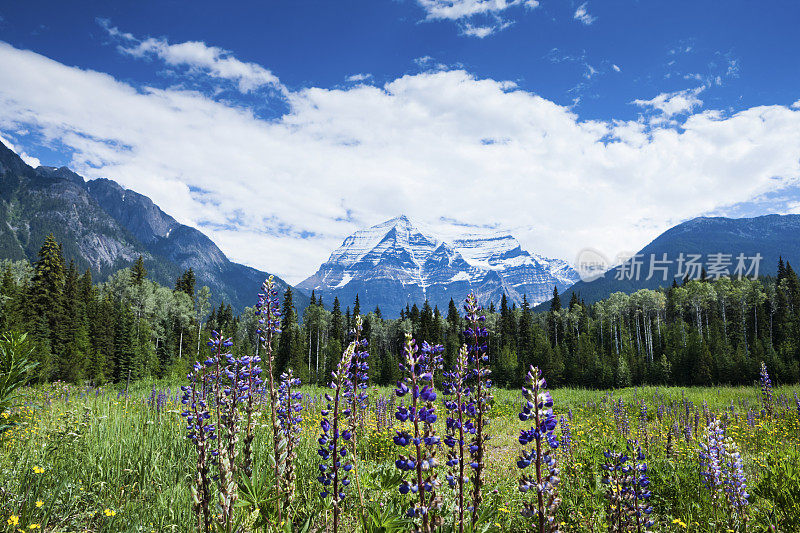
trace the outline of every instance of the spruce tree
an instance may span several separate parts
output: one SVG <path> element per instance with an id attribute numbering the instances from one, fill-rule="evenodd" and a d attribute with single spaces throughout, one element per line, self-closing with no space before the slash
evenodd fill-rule
<path id="1" fill-rule="evenodd" d="M 281 326 L 281 332 L 279 338 L 278 347 L 275 359 L 276 375 L 282 374 L 290 365 L 297 327 L 297 313 L 294 307 L 292 290 L 289 285 L 284 294 L 282 309 Z"/>
<path id="2" fill-rule="evenodd" d="M 53 356 L 61 353 L 63 344 L 60 332 L 63 321 L 63 295 L 65 279 L 65 268 L 61 245 L 56 240 L 52 232 L 46 238 L 38 254 L 34 275 L 29 288 L 27 311 L 27 321 L 33 334 L 33 341 L 36 348 L 35 356 L 40 364 L 39 369 L 48 379 L 50 373 L 57 370 Z"/>
<path id="3" fill-rule="evenodd" d="M 175 289 L 177 291 L 183 292 L 190 296 L 194 300 L 196 279 L 192 268 L 190 268 L 180 276 L 176 282 Z"/>
<path id="4" fill-rule="evenodd" d="M 131 271 L 131 279 L 133 284 L 138 286 L 142 284 L 148 273 L 143 262 L 143 258 L 140 254 Z"/>

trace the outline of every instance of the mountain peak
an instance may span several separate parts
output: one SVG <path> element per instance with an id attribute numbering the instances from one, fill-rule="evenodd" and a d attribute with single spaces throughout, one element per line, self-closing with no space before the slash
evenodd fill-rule
<path id="1" fill-rule="evenodd" d="M 44 166 L 40 166 L 35 169 L 37 173 L 42 176 L 54 179 L 64 179 L 80 185 L 84 185 L 84 178 L 71 170 L 65 166 L 60 167 Z"/>
<path id="2" fill-rule="evenodd" d="M 552 294 L 553 285 L 566 288 L 577 280 L 577 273 L 563 261 L 546 259 L 538 255 L 528 253 L 512 235 L 498 231 L 476 231 L 465 235 L 457 232 L 443 236 L 422 224 L 416 224 L 402 214 L 371 227 L 357 231 L 346 238 L 316 273 L 297 286 L 330 297 L 337 296 L 345 302 L 359 293 L 362 305 L 370 307 L 377 305 L 390 311 L 427 298 L 434 305 L 446 306 L 451 298 L 462 299 L 473 289 L 483 299 L 498 300 L 503 293 L 508 294 L 513 302 L 521 303 L 523 293 L 533 302 L 544 301 Z"/>

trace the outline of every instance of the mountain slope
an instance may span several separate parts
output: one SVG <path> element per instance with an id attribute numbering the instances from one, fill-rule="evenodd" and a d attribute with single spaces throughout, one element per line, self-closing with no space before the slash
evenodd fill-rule
<path id="1" fill-rule="evenodd" d="M 128 266 L 141 254 L 153 280 L 171 287 L 179 275 L 190 266 L 195 271 L 198 286 L 209 285 L 216 301 L 225 301 L 240 310 L 254 303 L 261 283 L 268 274 L 230 261 L 212 241 L 198 230 L 181 224 L 165 213 L 146 196 L 124 189 L 113 181 L 102 179 L 85 182 L 83 178 L 66 168 L 42 167 L 34 169 L 25 164 L 15 153 L 0 143 L 0 257 L 35 261 L 40 246 L 46 235 L 52 232 L 63 246 L 65 258 L 74 261 L 80 270 L 90 268 L 97 279 L 102 280 L 117 269 Z M 296 294 L 295 304 L 302 309 L 309 299 L 304 294 Z M 279 288 L 285 291 L 286 283 L 279 279 Z"/>
<path id="2" fill-rule="evenodd" d="M 501 233 L 487 233 L 455 236 L 446 240 L 413 223 L 406 216 L 400 216 L 348 236 L 316 273 L 297 285 L 308 293 L 313 290 L 328 302 L 338 296 L 343 306 L 351 304 L 357 293 L 363 309 L 372 309 L 377 306 L 390 315 L 409 304 L 420 303 L 426 299 L 444 309 L 451 299 L 460 301 L 473 289 L 482 301 L 492 300 L 498 302 L 505 292 L 513 303 L 521 303 L 524 294 L 533 303 L 541 302 L 551 295 L 554 285 L 563 290 L 577 279 L 577 273 L 563 261 L 551 260 L 526 252 L 512 236 Z"/>
<path id="3" fill-rule="evenodd" d="M 590 282 L 580 281 L 568 289 L 561 296 L 562 303 L 569 300 L 573 291 L 588 302 L 594 302 L 618 291 L 630 293 L 643 288 L 653 289 L 670 285 L 677 275 L 679 283 L 686 272 L 685 262 L 683 272 L 678 272 L 678 259 L 682 252 L 687 259 L 689 254 L 701 254 L 700 263 L 708 270 L 714 259 L 711 254 L 730 254 L 730 265 L 725 265 L 728 259 L 722 262 L 722 272 L 726 267 L 731 275 L 735 275 L 739 253 L 746 257 L 745 268 L 749 268 L 752 262 L 749 258 L 761 254 L 758 275 L 775 275 L 779 257 L 796 265 L 800 265 L 800 215 L 767 215 L 758 217 L 735 219 L 720 217 L 699 217 L 680 224 L 666 231 L 638 252 L 642 262 L 640 279 L 616 279 L 620 277 L 627 278 L 631 272 L 631 263 L 611 269 L 602 277 Z M 667 281 L 663 280 L 664 272 L 656 269 L 652 278 L 647 280 L 652 255 L 658 260 L 663 259 L 663 254 L 667 254 L 667 260 L 673 263 L 660 265 L 667 267 Z M 546 303 L 541 309 L 548 308 Z"/>

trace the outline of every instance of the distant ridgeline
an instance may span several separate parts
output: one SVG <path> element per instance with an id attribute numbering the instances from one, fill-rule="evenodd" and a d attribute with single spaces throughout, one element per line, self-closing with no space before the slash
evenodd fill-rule
<path id="1" fill-rule="evenodd" d="M 574 296 L 563 306 L 557 293 L 548 310 L 535 314 L 523 295 L 522 306 L 510 305 L 505 295 L 486 310 L 490 364 L 496 384 L 517 387 L 530 364 L 543 368 L 551 384 L 606 388 L 639 384 L 690 384 L 749 383 L 757 378 L 760 361 L 764 361 L 778 382 L 797 382 L 799 372 L 800 282 L 791 265 L 779 260 L 776 277 L 685 281 L 660 290 L 642 289 L 630 295 L 619 292 L 590 305 Z M 172 289 L 150 280 L 143 259 L 112 274 L 102 283 L 94 285 L 90 271 L 79 272 L 73 261 L 65 265 L 61 245 L 49 235 L 38 253 L 36 263 L 5 260 L 0 267 L 0 330 L 27 330 L 34 345 L 40 379 L 98 383 L 131 379 L 182 375 L 201 354 L 212 329 L 235 338 L 235 351 L 252 353 L 256 342 L 256 318 L 251 307 L 237 315 L 230 305 L 210 306 L 208 286 L 198 288 L 193 270 L 182 272 Z M 313 293 L 300 321 L 291 287 L 283 293 L 282 325 L 276 348 L 277 373 L 291 366 L 304 383 L 326 383 L 349 338 L 357 314 L 364 315 L 364 336 L 369 340 L 371 380 L 379 384 L 392 384 L 399 378 L 398 364 L 405 333 L 445 346 L 444 365 L 450 365 L 464 340 L 460 304 L 451 301 L 444 311 L 427 303 L 402 310 L 398 319 L 382 319 L 380 308 L 369 312 L 361 308 L 358 295 L 343 313 L 338 297 L 326 307 Z"/>
<path id="2" fill-rule="evenodd" d="M 38 250 L 47 235 L 52 233 L 63 246 L 63 253 L 67 261 L 73 261 L 80 272 L 90 268 L 94 279 L 101 281 L 121 268 L 130 266 L 141 256 L 151 278 L 164 285 L 171 285 L 185 271 L 192 268 L 199 285 L 207 285 L 211 289 L 213 301 L 229 303 L 237 312 L 254 303 L 255 294 L 268 274 L 230 261 L 210 239 L 198 230 L 181 224 L 164 212 L 147 197 L 123 188 L 111 180 L 103 179 L 87 181 L 67 168 L 39 167 L 35 169 L 25 164 L 20 157 L 0 142 L 0 259 L 36 261 Z M 298 293 L 297 302 L 301 309 L 308 301 L 307 295 Z M 281 280 L 276 281 L 282 292 L 288 286 Z"/>

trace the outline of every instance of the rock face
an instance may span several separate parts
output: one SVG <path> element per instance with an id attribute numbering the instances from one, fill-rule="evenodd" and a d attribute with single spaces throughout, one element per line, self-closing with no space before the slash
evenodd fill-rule
<path id="1" fill-rule="evenodd" d="M 223 301 L 240 310 L 255 303 L 262 282 L 268 274 L 246 266 L 229 261 L 222 251 L 202 232 L 181 224 L 164 212 L 146 196 L 123 188 L 111 180 L 99 179 L 86 182 L 82 177 L 67 168 L 41 167 L 34 169 L 27 165 L 12 151 L 0 142 L 0 258 L 36 260 L 38 251 L 47 234 L 53 233 L 62 244 L 66 261 L 73 260 L 79 269 L 91 269 L 96 280 L 102 280 L 117 269 L 129 266 L 141 255 L 152 279 L 171 287 L 183 271 L 191 267 L 195 272 L 198 286 L 209 285 L 216 302 Z M 295 296 L 296 307 L 303 308 L 307 303 L 308 297 L 298 292 Z M 279 279 L 279 290 L 285 290 L 287 284 Z"/>
<path id="2" fill-rule="evenodd" d="M 561 302 L 569 301 L 573 292 L 589 303 L 603 299 L 615 292 L 631 293 L 643 288 L 654 289 L 671 285 L 675 278 L 679 284 L 684 275 L 694 271 L 686 266 L 679 270 L 678 259 L 682 253 L 687 260 L 691 256 L 700 256 L 698 261 L 711 277 L 715 277 L 711 265 L 716 262 L 720 266 L 718 271 L 721 275 L 725 269 L 732 277 L 736 277 L 737 258 L 740 254 L 744 256 L 746 269 L 753 265 L 751 259 L 759 253 L 758 275 L 775 275 L 779 257 L 793 265 L 800 265 L 800 215 L 766 215 L 752 218 L 698 217 L 680 224 L 666 231 L 637 253 L 638 258 L 632 263 L 611 269 L 602 277 L 589 282 L 579 281 L 561 295 Z M 662 261 L 665 253 L 668 263 L 652 263 L 658 266 L 668 267 L 667 273 L 656 269 L 651 279 L 646 279 L 650 272 L 651 258 Z M 635 262 L 641 262 L 639 276 L 635 275 Z M 718 262 L 713 256 L 718 254 L 725 255 Z"/>
<path id="3" fill-rule="evenodd" d="M 547 259 L 524 250 L 512 236 L 502 233 L 460 235 L 446 240 L 413 223 L 405 216 L 399 216 L 367 229 L 361 230 L 346 238 L 314 275 L 300 283 L 298 287 L 307 292 L 315 291 L 329 304 L 335 296 L 339 298 L 343 306 L 351 304 L 358 293 L 361 308 L 368 311 L 379 305 L 385 316 L 394 316 L 407 304 L 422 303 L 425 299 L 445 310 L 451 299 L 459 303 L 472 289 L 484 301 L 498 302 L 504 292 L 513 303 L 521 304 L 524 294 L 532 304 L 544 301 L 552 295 L 553 286 L 563 290 L 578 279 L 577 273 L 564 261 Z"/>

